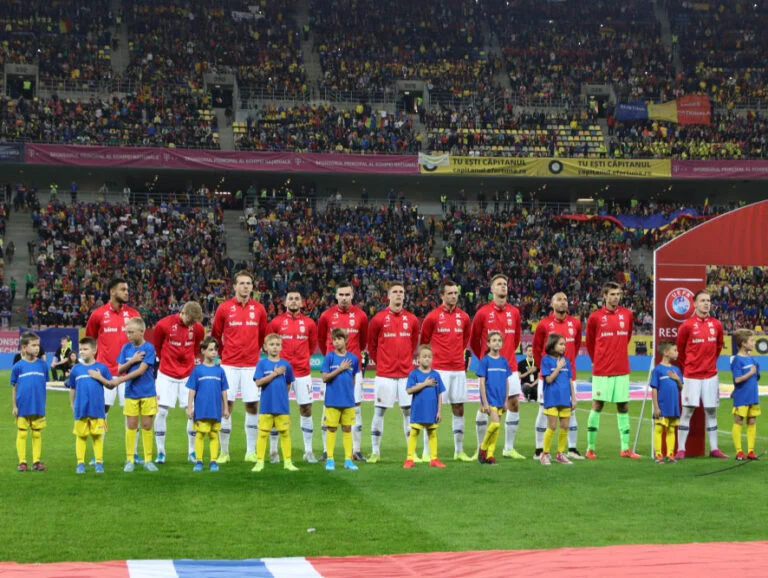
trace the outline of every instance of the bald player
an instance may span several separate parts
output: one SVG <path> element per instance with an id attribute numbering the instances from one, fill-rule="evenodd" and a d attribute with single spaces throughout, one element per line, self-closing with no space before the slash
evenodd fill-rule
<path id="1" fill-rule="evenodd" d="M 533 340 L 533 353 L 535 365 L 541 369 L 541 359 L 546 355 L 545 348 L 548 336 L 553 333 L 559 334 L 565 338 L 566 344 L 565 356 L 570 362 L 574 372 L 576 367 L 576 358 L 581 347 L 582 339 L 582 325 L 579 319 L 568 314 L 569 310 L 569 302 L 565 293 L 560 292 L 553 295 L 551 301 L 552 313 L 540 321 L 536 328 Z M 544 414 L 543 405 L 543 385 L 540 378 L 538 390 L 539 411 L 537 416 L 535 436 L 536 448 L 534 459 L 538 459 L 543 451 L 544 434 L 547 427 L 547 418 Z M 578 433 L 578 427 L 576 413 L 572 411 L 569 424 L 568 441 L 569 449 L 568 458 L 580 460 L 584 458 L 577 449 Z"/>
<path id="2" fill-rule="evenodd" d="M 488 349 L 487 336 L 490 331 L 499 331 L 504 339 L 501 353 L 514 372 L 508 379 L 508 396 L 505 423 L 505 446 L 502 456 L 515 459 L 525 459 L 514 447 L 514 442 L 519 423 L 519 397 L 522 392 L 516 357 L 515 353 L 520 344 L 522 332 L 521 316 L 519 310 L 508 302 L 508 276 L 501 274 L 496 274 L 491 278 L 490 285 L 492 300 L 477 311 L 472 322 L 469 346 L 478 359 L 482 359 Z M 476 418 L 476 429 L 478 440 L 478 451 L 488 425 L 488 416 L 479 409 Z"/>

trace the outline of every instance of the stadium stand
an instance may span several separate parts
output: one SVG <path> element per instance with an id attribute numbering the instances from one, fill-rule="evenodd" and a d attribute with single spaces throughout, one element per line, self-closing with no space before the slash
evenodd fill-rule
<path id="1" fill-rule="evenodd" d="M 218 135 L 218 124 L 207 96 L 154 97 L 134 96 L 84 100 L 61 99 L 54 95 L 47 99 L 42 98 L 10 100 L 0 97 L 0 135 L 7 139 L 62 144 L 82 144 L 120 146 L 153 146 L 194 148 L 219 148 Z"/>
<path id="2" fill-rule="evenodd" d="M 615 123 L 610 141 L 610 152 L 612 156 L 624 158 L 662 158 L 695 159 L 754 159 L 768 157 L 768 148 L 766 144 L 768 136 L 768 125 L 763 118 L 752 113 L 741 117 L 732 115 L 714 117 L 711 125 L 679 125 L 672 123 L 657 121 L 631 121 Z"/>
<path id="3" fill-rule="evenodd" d="M 400 1 L 384 3 L 373 0 L 312 0 L 310 11 L 315 22 L 315 47 L 319 54 L 323 71 L 321 87 L 329 91 L 350 92 L 371 96 L 392 90 L 397 80 L 417 79 L 427 81 L 434 92 L 434 100 L 484 95 L 497 90 L 493 78 L 501 63 L 484 53 L 480 25 L 480 12 L 473 4 L 455 0 L 443 1 L 438 8 L 429 4 Z"/>
<path id="4" fill-rule="evenodd" d="M 618 96 L 657 97 L 675 75 L 671 55 L 662 43 L 659 25 L 654 16 L 651 2 L 647 0 L 613 3 L 603 1 L 586 3 L 573 0 L 543 4 L 534 0 L 495 0 L 485 5 L 491 29 L 500 42 L 513 94 L 521 104 L 538 104 L 556 102 L 569 105 L 579 102 L 582 83 L 612 83 Z"/>
<path id="5" fill-rule="evenodd" d="M 61 0 L 54 2 L 43 0 L 11 0 L 0 5 L 0 64 L 35 64 L 39 66 L 41 80 L 54 82 L 68 80 L 76 81 L 86 85 L 90 82 L 111 78 L 112 73 L 110 61 L 113 42 L 114 17 L 108 0 L 95 0 L 85 3 L 74 0 Z"/>
<path id="6" fill-rule="evenodd" d="M 350 152 L 413 153 L 418 152 L 419 146 L 408 115 L 402 113 L 393 116 L 385 111 L 375 111 L 368 105 L 359 104 L 355 109 L 340 109 L 330 106 L 270 107 L 258 110 L 255 117 L 249 117 L 247 121 L 233 124 L 237 149 L 246 150 L 292 151 L 299 152 Z"/>
<path id="7" fill-rule="evenodd" d="M 105 302 L 105 283 L 112 274 L 119 274 L 129 280 L 133 291 L 132 301 L 150 326 L 189 299 L 200 301 L 206 317 L 211 316 L 218 304 L 229 292 L 227 280 L 235 264 L 226 258 L 226 237 L 221 226 L 221 210 L 209 207 L 183 207 L 178 204 L 142 207 L 93 203 L 75 205 L 49 204 L 41 208 L 39 230 L 38 282 L 27 309 L 30 323 L 39 325 L 84 326 L 89 312 L 100 302 Z"/>
<path id="8" fill-rule="evenodd" d="M 194 0 L 183 5 L 172 4 L 159 0 L 126 0 L 125 4 L 130 34 L 131 61 L 128 74 L 146 84 L 153 85 L 155 91 L 176 85 L 186 86 L 196 91 L 202 88 L 202 75 L 207 72 L 232 73 L 236 75 L 243 88 L 259 89 L 269 93 L 300 95 L 306 93 L 306 78 L 300 54 L 298 28 L 290 12 L 292 3 L 287 0 L 279 0 L 261 3 L 257 12 L 251 12 L 248 8 L 249 2 L 231 2 L 225 6 L 211 0 Z"/>
<path id="9" fill-rule="evenodd" d="M 476 109 L 468 107 L 460 111 L 449 109 L 434 110 L 426 114 L 426 123 L 428 127 L 427 150 L 442 151 L 460 155 L 481 156 L 527 157 L 538 156 L 598 157 L 605 156 L 606 150 L 602 131 L 595 117 L 585 112 L 570 117 L 557 114 L 529 114 L 515 113 L 510 105 L 503 111 L 481 106 Z"/>
<path id="10" fill-rule="evenodd" d="M 684 88 L 687 92 L 698 92 L 706 94 L 715 102 L 730 107 L 737 104 L 753 105 L 768 98 L 768 76 L 764 56 L 766 48 L 765 29 L 768 24 L 768 6 L 763 2 L 740 0 L 727 0 L 716 3 L 670 2 L 665 4 L 675 36 L 677 48 L 685 71 Z"/>

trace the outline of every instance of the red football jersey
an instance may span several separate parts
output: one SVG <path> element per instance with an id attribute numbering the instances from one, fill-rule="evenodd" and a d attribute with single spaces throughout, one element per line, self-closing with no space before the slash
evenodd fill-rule
<path id="1" fill-rule="evenodd" d="M 317 327 L 314 321 L 301 313 L 294 315 L 286 312 L 272 319 L 268 326 L 268 333 L 275 333 L 280 335 L 282 339 L 282 348 L 280 357 L 288 362 L 293 370 L 295 377 L 304 377 L 311 374 L 310 363 L 310 358 L 318 345 Z"/>
<path id="2" fill-rule="evenodd" d="M 368 342 L 368 348 L 371 358 L 376 365 L 376 374 L 381 377 L 394 378 L 402 378 L 407 377 L 414 367 L 413 362 L 413 355 L 418 345 L 419 333 L 419 321 L 415 315 L 403 309 L 396 313 L 388 308 L 374 315 L 369 325 Z"/>
<path id="3" fill-rule="evenodd" d="M 467 313 L 457 307 L 449 310 L 443 304 L 428 313 L 423 322 L 421 329 L 421 344 L 431 344 L 433 351 L 433 368 L 437 370 L 452 371 L 463 371 L 465 367 L 464 352 L 468 345 L 470 334 L 470 319 Z"/>
<path id="4" fill-rule="evenodd" d="M 244 305 L 239 303 L 234 297 L 219 305 L 215 314 L 211 334 L 219 343 L 221 360 L 221 364 L 237 367 L 255 367 L 258 362 L 266 333 L 267 323 L 266 311 L 262 305 L 253 299 L 249 299 Z"/>
<path id="5" fill-rule="evenodd" d="M 702 318 L 695 315 L 682 323 L 678 330 L 677 339 L 678 355 L 678 363 L 683 368 L 683 378 L 706 379 L 717 375 L 717 361 L 724 345 L 724 335 L 721 323 L 716 319 L 709 316 Z"/>
<path id="6" fill-rule="evenodd" d="M 588 352 L 593 364 L 592 375 L 597 376 L 613 376 L 626 375 L 630 373 L 628 347 L 633 330 L 633 315 L 631 311 L 622 307 L 617 307 L 613 312 L 604 307 L 592 313 L 588 319 L 586 335 L 586 341 Z"/>
<path id="7" fill-rule="evenodd" d="M 97 339 L 97 347 L 96 360 L 106 365 L 112 375 L 118 375 L 118 369 L 117 359 L 123 346 L 128 342 L 125 325 L 130 318 L 141 317 L 138 311 L 126 305 L 117 310 L 112 307 L 110 302 L 93 311 L 87 323 L 84 335 Z"/>
<path id="8" fill-rule="evenodd" d="M 541 368 L 541 360 L 545 354 L 545 348 L 548 336 L 552 333 L 556 333 L 563 336 L 566 341 L 566 346 L 565 357 L 569 360 L 574 371 L 576 367 L 576 357 L 579 353 L 582 341 L 582 323 L 578 318 L 568 315 L 561 321 L 552 313 L 547 317 L 543 318 L 537 326 L 532 343 L 534 360 L 537 367 Z"/>
<path id="9" fill-rule="evenodd" d="M 487 336 L 490 331 L 499 331 L 504 339 L 501 354 L 508 362 L 512 371 L 516 373 L 517 363 L 516 352 L 520 344 L 522 333 L 521 315 L 517 307 L 507 303 L 502 307 L 498 307 L 495 303 L 491 302 L 478 309 L 472 322 L 470 339 L 469 344 L 472 351 L 478 359 L 482 358 L 488 349 Z"/>
<path id="10" fill-rule="evenodd" d="M 325 311 L 320 316 L 318 324 L 318 340 L 321 351 L 324 355 L 334 350 L 331 338 L 331 331 L 338 327 L 346 330 L 348 334 L 347 350 L 357 356 L 362 369 L 362 352 L 367 348 L 368 326 L 368 317 L 359 307 L 352 305 L 345 312 L 337 305 Z"/>
<path id="11" fill-rule="evenodd" d="M 176 313 L 165 317 L 158 322 L 154 329 L 154 345 L 158 356 L 160 360 L 159 371 L 168 376 L 175 379 L 188 378 L 194 368 L 196 358 L 205 333 L 202 323 L 196 323 L 188 327 L 182 323 L 180 315 Z"/>

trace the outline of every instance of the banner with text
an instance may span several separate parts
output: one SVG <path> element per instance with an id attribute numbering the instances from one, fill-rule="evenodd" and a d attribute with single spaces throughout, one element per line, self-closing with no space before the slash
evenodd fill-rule
<path id="1" fill-rule="evenodd" d="M 701 161 L 696 160 L 690 161 L 672 160 L 672 176 L 676 178 L 697 179 L 768 179 L 768 161 L 760 160 L 747 160 Z"/>
<path id="2" fill-rule="evenodd" d="M 209 170 L 214 169 L 249 171 L 297 172 L 322 173 L 358 173 L 419 174 L 418 160 L 415 155 L 368 155 L 316 153 L 247 152 L 231 151 L 153 148 L 139 148 L 65 145 L 28 144 L 25 148 L 26 162 L 36 164 L 130 168 L 199 169 Z"/>
<path id="3" fill-rule="evenodd" d="M 420 170 L 422 174 L 463 175 L 527 176 L 532 177 L 602 177 L 655 178 L 667 178 L 671 176 L 671 161 L 651 159 L 605 159 L 559 158 L 497 157 L 472 157 L 441 155 L 419 155 Z"/>

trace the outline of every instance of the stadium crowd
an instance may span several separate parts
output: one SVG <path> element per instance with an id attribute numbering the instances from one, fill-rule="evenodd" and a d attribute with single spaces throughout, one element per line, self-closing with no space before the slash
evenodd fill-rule
<path id="1" fill-rule="evenodd" d="M 297 152 L 349 152 L 412 153 L 418 152 L 419 144 L 412 128 L 412 122 L 406 113 L 391 115 L 384 111 L 375 111 L 368 105 L 359 104 L 355 109 L 339 109 L 328 105 L 289 107 L 268 107 L 259 110 L 244 123 L 235 123 L 236 148 L 243 150 L 292 151 Z"/>
<path id="2" fill-rule="evenodd" d="M 153 97 L 135 96 L 82 100 L 62 99 L 53 94 L 49 99 L 42 98 L 10 100 L 0 97 L 0 137 L 10 140 L 19 140 L 61 144 L 162 147 L 189 147 L 219 148 L 217 119 L 211 110 L 209 96 L 193 97 L 185 95 L 166 97 Z"/>
<path id="3" fill-rule="evenodd" d="M 400 1 L 384 3 L 373 0 L 312 0 L 310 10 L 314 21 L 315 47 L 319 55 L 323 71 L 322 87 L 336 91 L 352 91 L 367 94 L 392 90 L 397 80 L 425 80 L 434 91 L 436 98 L 481 95 L 495 90 L 494 76 L 501 63 L 484 53 L 478 10 L 473 4 L 452 0 L 435 5 Z"/>
<path id="4" fill-rule="evenodd" d="M 112 74 L 110 58 L 113 45 L 113 30 L 116 15 L 111 12 L 109 0 L 96 0 L 86 3 L 70 0 L 51 2 L 44 0 L 26 0 L 22 2 L 4 2 L 0 8 L 0 66 L 7 64 L 33 64 L 39 66 L 40 79 L 44 81 L 70 80 L 75 81 L 96 81 L 111 78 Z"/>
<path id="5" fill-rule="evenodd" d="M 617 94 L 652 98 L 661 92 L 674 75 L 671 55 L 662 43 L 659 25 L 654 16 L 651 2 L 646 0 L 616 3 L 604 2 L 585 3 L 572 0 L 543 4 L 534 0 L 496 0 L 484 4 L 490 26 L 502 48 L 513 94 L 521 104 L 560 102 L 571 105 L 580 101 L 582 83 L 612 83 Z"/>
<path id="6" fill-rule="evenodd" d="M 765 101 L 768 96 L 768 76 L 764 56 L 767 45 L 763 32 L 768 24 L 768 7 L 765 3 L 743 0 L 729 0 L 710 4 L 700 4 L 693 2 L 665 3 L 674 35 L 673 39 L 680 56 L 685 73 L 682 84 L 686 92 L 700 92 L 706 94 L 716 103 L 730 107 L 737 104 L 753 104 L 757 101 Z"/>
<path id="7" fill-rule="evenodd" d="M 226 237 L 221 224 L 222 212 L 215 208 L 185 207 L 178 204 L 144 207 L 137 212 L 137 207 L 96 203 L 68 205 L 50 203 L 41 208 L 38 231 L 39 249 L 36 261 L 37 279 L 27 310 L 29 324 L 37 325 L 84 326 L 88 313 L 109 298 L 105 292 L 106 270 L 130 280 L 133 292 L 132 300 L 150 325 L 187 300 L 196 300 L 202 304 L 206 317 L 211 316 L 220 299 L 227 296 L 229 289 L 227 280 L 235 264 L 226 257 Z"/>
<path id="8" fill-rule="evenodd" d="M 442 107 L 431 111 L 425 115 L 425 123 L 428 127 L 427 150 L 463 155 L 498 156 L 531 156 L 592 157 L 605 156 L 606 151 L 602 133 L 595 115 L 584 112 L 570 116 L 560 114 L 530 113 L 516 113 L 511 105 L 500 111 L 494 107 L 481 105 L 476 107 L 470 105 L 459 109 Z"/>
<path id="9" fill-rule="evenodd" d="M 292 3 L 287 0 L 278 0 L 260 3 L 254 12 L 249 9 L 250 2 L 229 2 L 226 7 L 212 0 L 194 0 L 181 4 L 169 3 L 159 0 L 126 0 L 125 7 L 130 35 L 131 62 L 128 71 L 130 76 L 158 89 L 175 85 L 191 86 L 198 89 L 202 87 L 204 73 L 228 73 L 235 74 L 242 89 L 257 89 L 272 93 L 299 95 L 307 92 L 306 77 L 300 54 L 298 27 L 291 13 Z"/>
<path id="10" fill-rule="evenodd" d="M 612 156 L 624 158 L 674 158 L 686 160 L 691 159 L 755 159 L 768 157 L 768 124 L 759 114 L 749 113 L 745 116 L 715 116 L 710 125 L 682 125 L 659 121 L 635 121 L 615 122 L 609 118 L 610 152 Z"/>

